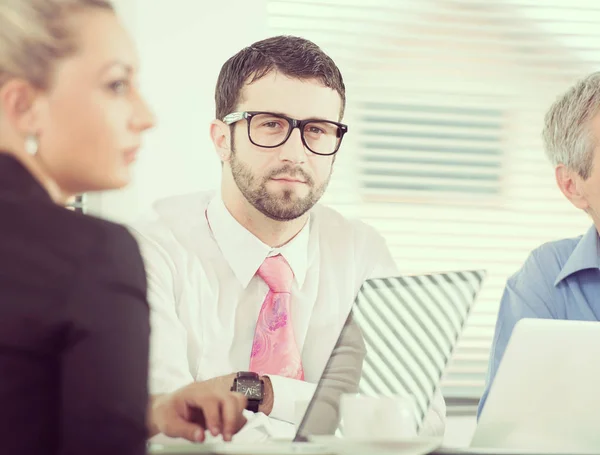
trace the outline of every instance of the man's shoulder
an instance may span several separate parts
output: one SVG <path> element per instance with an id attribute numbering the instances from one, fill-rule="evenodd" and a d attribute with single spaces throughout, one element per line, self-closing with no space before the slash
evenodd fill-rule
<path id="1" fill-rule="evenodd" d="M 320 204 L 316 204 L 313 210 L 312 215 L 319 228 L 320 234 L 328 234 L 333 236 L 343 234 L 358 236 L 362 237 L 367 236 L 380 236 L 372 226 L 357 218 L 348 217 L 336 210 L 326 205 Z"/>
<path id="2" fill-rule="evenodd" d="M 216 191 L 202 191 L 190 193 L 175 195 L 163 198 L 158 200 L 153 203 L 151 211 L 156 217 L 163 220 L 173 216 L 178 217 L 185 214 L 191 214 L 204 213 L 209 203 L 215 197 Z"/>
<path id="3" fill-rule="evenodd" d="M 145 214 L 133 224 L 139 226 L 146 226 L 169 225 L 179 223 L 184 220 L 188 220 L 193 217 L 198 219 L 198 215 L 204 213 L 209 203 L 215 195 L 215 191 L 203 191 L 198 192 L 175 195 L 156 200 Z"/>
<path id="4" fill-rule="evenodd" d="M 395 273 L 395 266 L 385 239 L 374 227 L 358 219 L 345 216 L 336 210 L 326 206 L 320 205 L 315 210 L 314 224 L 317 228 L 318 241 L 322 259 L 327 260 L 333 258 L 337 263 L 346 261 L 354 266 L 359 277 L 359 281 L 371 276 L 387 276 Z"/>
<path id="5" fill-rule="evenodd" d="M 538 278 L 545 278 L 548 283 L 553 284 L 555 280 L 565 265 L 583 236 L 577 236 L 579 237 L 567 238 L 544 243 L 533 250 L 529 255 L 520 270 L 513 276 L 513 280 L 525 278 L 529 279 Z"/>
<path id="6" fill-rule="evenodd" d="M 137 220 L 129 225 L 131 230 L 139 241 L 150 240 L 160 243 L 173 241 L 177 234 L 189 230 L 203 222 L 206 209 L 209 203 L 215 195 L 215 191 L 203 191 L 166 197 L 158 200 L 153 203 L 150 210 Z"/>
<path id="7" fill-rule="evenodd" d="M 333 208 L 318 204 L 314 212 L 314 224 L 318 226 L 318 235 L 322 261 L 333 260 L 337 268 L 344 269 L 348 267 L 354 270 L 356 293 L 366 278 L 390 276 L 399 273 L 390 251 L 384 238 L 374 227 L 356 218 L 347 217 Z M 344 263 L 344 267 L 339 266 Z"/>
<path id="8" fill-rule="evenodd" d="M 541 245 L 532 251 L 531 256 L 533 256 L 535 260 L 542 261 L 554 258 L 562 265 L 567 261 L 584 235 L 581 235 L 576 237 L 568 238 L 547 242 Z"/>

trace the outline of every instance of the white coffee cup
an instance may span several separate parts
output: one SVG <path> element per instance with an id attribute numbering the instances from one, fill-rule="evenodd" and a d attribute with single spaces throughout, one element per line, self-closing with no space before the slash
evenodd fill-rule
<path id="1" fill-rule="evenodd" d="M 350 394 L 346 394 L 341 396 L 340 409 L 343 434 L 345 438 L 361 440 L 395 440 L 413 438 L 417 436 L 417 429 L 415 413 L 416 405 L 413 395 L 399 396 L 373 396 Z"/>

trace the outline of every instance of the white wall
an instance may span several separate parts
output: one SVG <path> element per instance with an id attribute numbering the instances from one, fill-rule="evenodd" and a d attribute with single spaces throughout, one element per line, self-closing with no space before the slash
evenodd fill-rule
<path id="1" fill-rule="evenodd" d="M 220 181 L 220 167 L 208 135 L 208 124 L 214 117 L 214 88 L 221 65 L 231 56 L 244 47 L 267 36 L 266 0 L 229 0 L 225 2 L 208 2 L 200 0 L 116 0 L 117 7 L 126 25 L 132 33 L 139 49 L 142 68 L 140 78 L 142 89 L 158 119 L 157 127 L 147 134 L 134 173 L 134 182 L 124 190 L 88 196 L 88 212 L 117 221 L 126 222 L 134 220 L 150 207 L 154 200 L 168 195 L 216 187 Z"/>

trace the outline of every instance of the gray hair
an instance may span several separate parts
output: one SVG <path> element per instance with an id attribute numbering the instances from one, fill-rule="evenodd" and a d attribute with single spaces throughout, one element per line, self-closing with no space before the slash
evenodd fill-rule
<path id="1" fill-rule="evenodd" d="M 590 176 L 593 165 L 594 150 L 596 146 L 596 140 L 591 129 L 591 122 L 600 110 L 600 72 L 595 72 L 578 82 L 560 97 L 555 102 L 545 116 L 543 135 L 545 150 L 553 165 L 563 164 L 567 168 L 576 172 L 585 180 Z"/>
<path id="2" fill-rule="evenodd" d="M 47 88 L 50 82 L 50 76 L 56 60 L 66 57 L 76 51 L 69 20 L 71 13 L 83 9 L 93 7 L 114 11 L 113 6 L 110 0 L 0 0 L 0 87 L 11 78 L 16 77 L 24 79 L 40 88 Z"/>

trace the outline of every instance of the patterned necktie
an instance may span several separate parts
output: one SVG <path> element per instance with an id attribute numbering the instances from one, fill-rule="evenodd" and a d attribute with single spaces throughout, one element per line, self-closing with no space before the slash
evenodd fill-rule
<path id="1" fill-rule="evenodd" d="M 281 255 L 266 258 L 257 273 L 268 285 L 269 291 L 262 305 L 256 326 L 250 362 L 250 370 L 261 375 L 276 375 L 300 380 L 304 380 L 304 374 L 300 352 L 296 343 L 290 318 L 291 286 L 294 275 L 288 263 Z"/>

